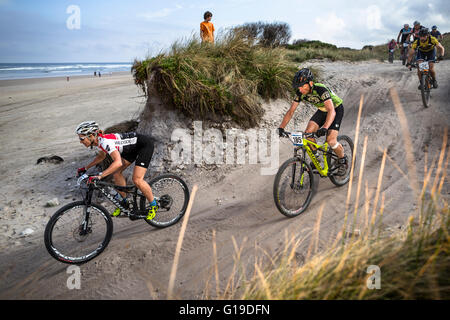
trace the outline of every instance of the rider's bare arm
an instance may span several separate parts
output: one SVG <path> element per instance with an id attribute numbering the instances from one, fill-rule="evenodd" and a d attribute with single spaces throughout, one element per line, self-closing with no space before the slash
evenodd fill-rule
<path id="1" fill-rule="evenodd" d="M 298 107 L 299 103 L 300 102 L 293 101 L 291 106 L 284 117 L 280 126 L 280 128 L 282 128 L 284 129 L 289 122 L 293 116 L 297 107 Z"/>
<path id="2" fill-rule="evenodd" d="M 327 110 L 327 115 L 325 123 L 323 126 L 324 127 L 328 129 L 332 124 L 335 118 L 336 114 L 334 105 L 332 101 L 332 99 L 327 99 L 329 100 L 324 101 L 324 105 Z"/>
<path id="3" fill-rule="evenodd" d="M 122 165 L 122 160 L 119 151 L 116 150 L 111 153 L 110 154 L 111 157 L 113 161 L 109 167 L 105 170 L 102 173 L 101 177 L 103 178 L 113 173 L 119 169 Z"/>
<path id="4" fill-rule="evenodd" d="M 84 168 L 87 170 L 92 167 L 93 167 L 102 162 L 105 158 L 106 157 L 106 153 L 102 151 L 101 150 L 91 163 L 90 163 Z"/>
<path id="5" fill-rule="evenodd" d="M 439 51 L 441 56 L 444 56 L 445 50 L 445 49 L 442 45 L 441 43 L 438 43 L 436 46 Z"/>

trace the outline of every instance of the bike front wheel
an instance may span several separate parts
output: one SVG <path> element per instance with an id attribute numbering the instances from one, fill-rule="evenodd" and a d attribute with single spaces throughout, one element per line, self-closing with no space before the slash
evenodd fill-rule
<path id="1" fill-rule="evenodd" d="M 277 173 L 274 181 L 273 194 L 276 206 L 282 214 L 288 217 L 294 217 L 299 215 L 305 211 L 311 202 L 314 192 L 314 176 L 311 167 L 307 162 L 300 158 L 291 158 L 282 164 Z"/>
<path id="2" fill-rule="evenodd" d="M 189 189 L 185 181 L 178 176 L 173 174 L 163 174 L 151 180 L 149 183 L 159 208 L 154 218 L 150 220 L 145 219 L 146 222 L 155 227 L 160 228 L 168 227 L 178 222 L 184 215 L 186 211 L 190 196 Z M 149 203 L 145 197 L 141 197 L 140 206 L 140 210 L 147 212 L 150 208 Z"/>
<path id="3" fill-rule="evenodd" d="M 429 75 L 427 74 L 422 74 L 421 81 L 421 91 L 422 101 L 425 108 L 428 108 L 430 105 L 430 100 L 431 84 L 431 80 Z"/>
<path id="4" fill-rule="evenodd" d="M 82 201 L 77 201 L 69 204 L 61 208 L 52 216 L 47 225 L 44 234 L 44 240 L 46 248 L 52 257 L 61 262 L 69 264 L 82 264 L 87 262 L 102 253 L 109 243 L 112 236 L 113 228 L 113 222 L 107 210 L 103 207 L 97 204 L 92 204 L 88 206 Z"/>

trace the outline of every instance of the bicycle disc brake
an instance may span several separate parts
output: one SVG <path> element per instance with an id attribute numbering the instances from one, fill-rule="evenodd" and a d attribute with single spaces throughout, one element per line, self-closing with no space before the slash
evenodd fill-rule
<path id="1" fill-rule="evenodd" d="M 74 229 L 73 234 L 74 239 L 78 241 L 78 242 L 82 242 L 86 240 L 90 233 L 92 233 L 91 223 L 87 223 L 89 224 L 85 227 L 86 222 L 84 221 L 83 223 Z"/>

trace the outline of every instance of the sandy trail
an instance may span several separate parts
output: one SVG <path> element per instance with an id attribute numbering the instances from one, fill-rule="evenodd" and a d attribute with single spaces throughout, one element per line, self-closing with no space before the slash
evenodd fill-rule
<path id="1" fill-rule="evenodd" d="M 307 211 L 298 217 L 289 219 L 279 213 L 274 204 L 272 194 L 274 176 L 260 174 L 261 165 L 246 165 L 229 171 L 215 181 L 194 176 L 185 177 L 191 185 L 196 182 L 200 185 L 185 236 L 175 284 L 176 297 L 187 299 L 200 299 L 204 297 L 206 284 L 209 280 L 208 295 L 214 297 L 216 290 L 213 249 L 213 231 L 217 242 L 217 261 L 220 283 L 219 289 L 223 290 L 233 269 L 235 250 L 233 240 L 243 248 L 241 260 L 249 273 L 254 262 L 265 251 L 272 255 L 284 247 L 286 234 L 305 240 L 297 250 L 297 258 L 301 260 L 306 257 L 310 239 L 320 206 L 324 205 L 319 234 L 319 250 L 325 247 L 342 228 L 348 187 L 337 188 L 327 179 L 320 179 L 317 193 Z M 433 92 L 431 109 L 424 109 L 421 102 L 415 72 L 408 72 L 397 60 L 393 65 L 379 62 L 349 63 L 312 62 L 308 64 L 322 69 L 322 76 L 344 100 L 345 114 L 341 132 L 354 138 L 360 96 L 364 96 L 358 152 L 360 157 L 364 137 L 368 135 L 368 152 L 362 181 L 368 185 L 369 194 L 373 196 L 378 178 L 382 155 L 381 149 L 387 148 L 389 156 L 398 166 L 387 160 L 381 190 L 386 194 L 382 228 L 392 230 L 403 226 L 407 218 L 417 206 L 409 182 L 401 172 L 407 173 L 405 150 L 398 118 L 388 91 L 393 86 L 398 92 L 409 123 L 420 186 L 424 176 L 425 150 L 428 150 L 428 163 L 440 153 L 444 130 L 450 122 L 450 110 L 448 102 L 450 97 L 450 64 L 447 60 L 438 65 L 439 89 Z M 117 122 L 117 117 L 128 118 L 143 106 L 143 101 L 134 98 L 139 94 L 132 83 L 124 85 L 124 79 L 110 79 L 111 83 L 97 84 L 89 90 L 78 91 L 64 88 L 35 89 L 43 94 L 41 100 L 32 102 L 38 93 L 27 92 L 16 102 L 8 102 L 11 88 L 0 86 L 1 137 L 15 137 L 7 157 L 3 154 L 1 159 L 3 183 L 0 192 L 6 200 L 23 198 L 23 204 L 16 204 L 16 215 L 30 216 L 40 211 L 36 224 L 45 225 L 55 208 L 43 208 L 43 201 L 54 195 L 68 203 L 73 195 L 63 191 L 68 178 L 80 161 L 86 161 L 89 155 L 78 147 L 72 136 L 73 127 L 84 118 L 80 113 L 89 111 L 90 118 L 103 118 L 106 126 Z M 82 275 L 81 290 L 69 290 L 66 285 L 67 278 L 66 265 L 54 261 L 47 253 L 43 244 L 41 228 L 28 238 L 4 237 L 4 252 L 0 260 L 0 298 L 7 299 L 166 299 L 169 276 L 181 223 L 167 229 L 155 230 L 143 222 L 115 219 L 113 239 L 102 255 L 81 267 Z M 67 160 L 65 169 L 49 164 L 37 168 L 34 163 L 41 153 L 45 155 L 56 153 Z M 362 190 L 359 203 L 355 203 L 355 192 L 352 193 L 349 211 L 352 216 L 355 206 L 360 207 L 358 221 L 364 222 L 363 207 L 366 199 Z M 291 156 L 291 145 L 285 141 L 280 143 L 280 164 Z M 273 111 L 276 128 L 288 106 L 287 102 L 281 109 Z M 92 98 L 99 107 L 98 113 L 92 113 Z M 442 194 L 448 198 L 450 189 L 446 182 Z M 19 228 L 26 227 L 26 220 L 18 227 L 16 221 L 10 228 Z M 353 181 L 358 181 L 359 165 L 358 161 Z M 305 118 L 298 129 L 304 129 L 309 118 Z M 48 141 L 50 133 L 62 138 Z M 113 115 L 104 111 L 114 107 Z M 75 148 L 60 148 L 68 143 Z M 26 145 L 15 145 L 26 140 Z M 218 198 L 223 199 L 221 204 L 216 203 Z M 109 97 L 103 103 L 101 97 Z"/>

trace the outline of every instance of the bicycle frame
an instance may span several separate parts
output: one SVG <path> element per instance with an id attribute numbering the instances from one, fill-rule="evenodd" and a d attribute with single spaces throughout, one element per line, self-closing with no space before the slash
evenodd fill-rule
<path id="1" fill-rule="evenodd" d="M 143 197 L 143 195 L 137 193 L 137 186 L 120 186 L 104 182 L 98 182 L 95 184 L 89 184 L 86 196 L 84 197 L 84 201 L 86 205 L 86 219 L 90 218 L 89 217 L 89 210 L 92 200 L 92 196 L 95 190 L 99 190 L 105 197 L 117 207 L 120 208 L 121 212 L 125 214 L 125 216 L 135 216 L 140 217 L 139 214 L 143 214 L 146 212 L 140 212 L 138 209 L 138 204 L 137 197 Z M 107 187 L 115 188 L 115 190 L 124 192 L 128 193 L 132 193 L 133 197 L 133 205 L 131 210 L 123 207 L 119 201 L 118 201 L 108 192 Z M 80 185 L 82 180 L 83 180 L 87 177 L 82 177 L 78 180 Z M 146 214 L 142 216 L 142 217 L 146 217 Z"/>
<path id="2" fill-rule="evenodd" d="M 327 157 L 329 153 L 328 148 L 329 146 L 327 142 L 321 145 L 307 139 L 308 138 L 302 138 L 302 146 L 295 146 L 294 151 L 294 156 L 299 156 L 298 152 L 301 148 L 303 151 L 303 157 L 305 160 L 305 153 L 307 153 L 313 163 L 319 174 L 323 177 L 327 177 L 329 174 L 329 169 Z M 319 162 L 317 158 L 314 154 L 311 147 L 315 148 L 316 150 L 320 150 L 323 154 L 324 167 L 322 167 Z M 291 137 L 291 141 L 295 144 L 295 143 Z"/>

